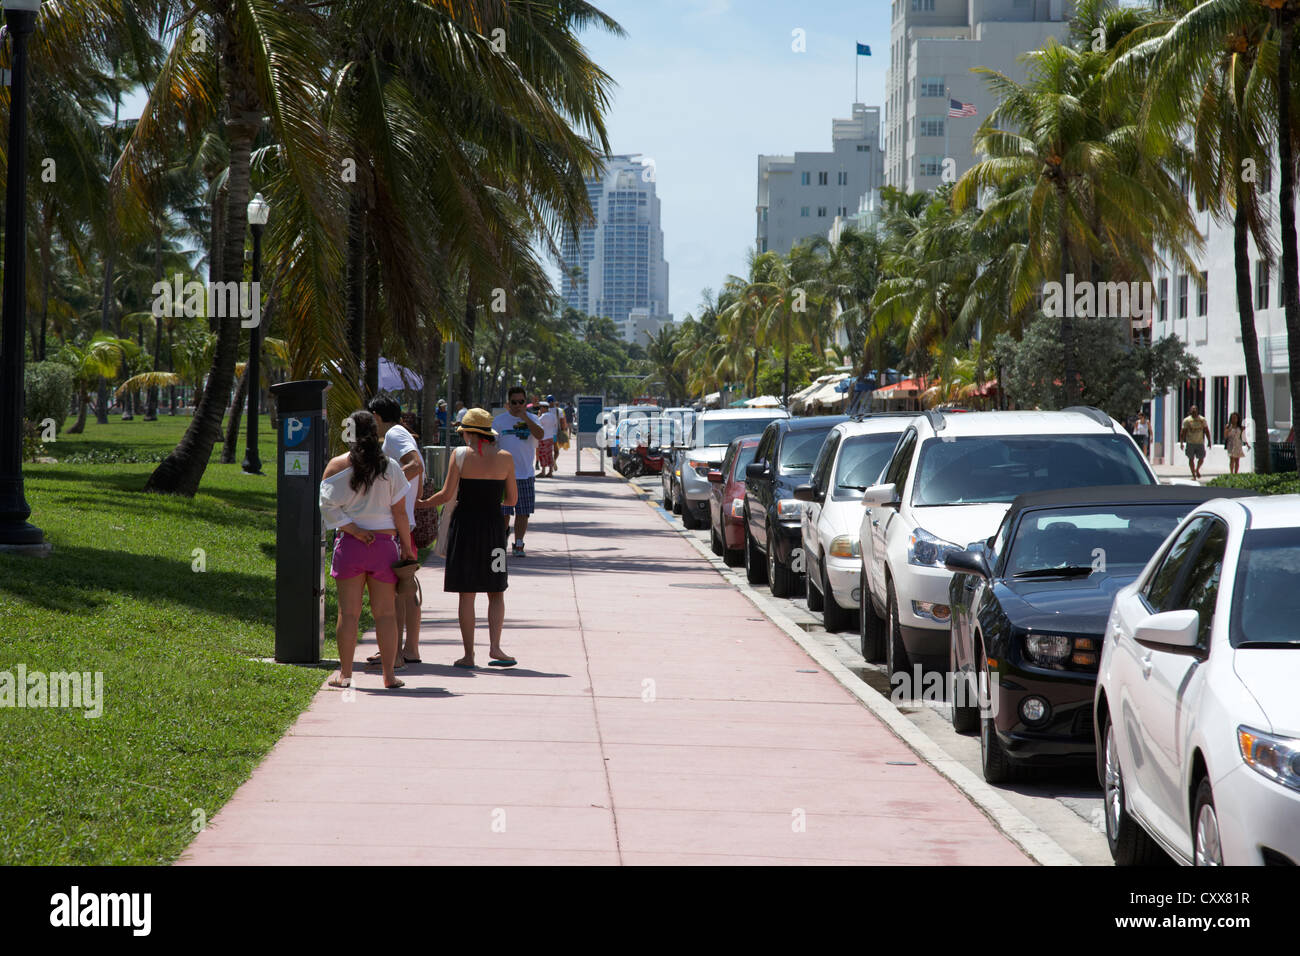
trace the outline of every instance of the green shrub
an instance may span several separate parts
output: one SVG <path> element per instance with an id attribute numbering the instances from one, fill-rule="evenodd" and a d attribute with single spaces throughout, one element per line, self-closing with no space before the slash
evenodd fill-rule
<path id="1" fill-rule="evenodd" d="M 40 456 L 44 454 L 45 448 L 41 440 L 41 428 L 32 421 L 24 419 L 22 436 L 23 444 L 23 461 L 33 462 Z"/>
<path id="2" fill-rule="evenodd" d="M 1263 474 L 1245 473 L 1234 475 L 1224 475 L 1215 478 L 1207 483 L 1213 487 L 1221 487 L 1240 488 L 1255 491 L 1262 495 L 1291 494 L 1300 493 L 1300 475 L 1294 472 L 1275 474 Z"/>
<path id="3" fill-rule="evenodd" d="M 53 419 L 57 433 L 61 432 L 74 394 L 73 373 L 66 364 L 52 361 L 29 363 L 25 370 L 25 417 L 39 427 L 47 419 Z"/>

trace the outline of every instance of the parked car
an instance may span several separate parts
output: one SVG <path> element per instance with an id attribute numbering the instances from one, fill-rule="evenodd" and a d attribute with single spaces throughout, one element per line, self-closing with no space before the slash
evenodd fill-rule
<path id="1" fill-rule="evenodd" d="M 963 550 L 966 542 L 986 539 L 997 529 L 1015 496 L 1029 491 L 1122 484 L 1158 484 L 1157 478 L 1124 428 L 1100 410 L 1080 407 L 1061 411 L 982 412 L 947 415 L 934 409 L 913 420 L 903 435 L 878 483 L 863 494 L 864 511 L 859 534 L 862 559 L 862 637 L 865 650 L 885 657 L 890 675 L 907 671 L 912 660 L 940 669 L 946 668 L 950 654 L 948 591 L 951 575 L 944 562 L 949 553 Z"/>
<path id="2" fill-rule="evenodd" d="M 853 626 L 860 604 L 860 575 L 861 561 L 858 531 L 861 519 L 861 493 L 875 484 L 913 414 L 889 413 L 838 423 L 829 431 L 807 483 L 794 488 L 794 497 L 804 502 L 801 524 L 801 542 L 804 550 L 808 609 L 821 612 L 826 630 L 834 633 Z"/>
<path id="3" fill-rule="evenodd" d="M 760 436 L 756 434 L 732 440 L 718 468 L 708 473 L 708 480 L 712 483 L 709 502 L 712 551 L 720 555 L 729 566 L 738 566 L 744 561 L 744 526 L 743 517 L 744 495 L 744 469 L 753 460 Z"/>
<path id="4" fill-rule="evenodd" d="M 673 448 L 672 468 L 666 468 L 663 480 L 663 507 L 682 515 L 683 524 L 687 529 L 704 528 L 709 518 L 708 506 L 710 487 L 706 474 L 722 460 L 727 447 L 734 438 L 761 432 L 769 422 L 790 417 L 785 409 L 727 409 L 701 412 L 696 417 L 686 443 Z"/>
<path id="5" fill-rule="evenodd" d="M 1118 592 L 1108 621 L 1095 697 L 1097 768 L 1104 790 L 1106 835 L 1116 863 L 1141 863 L 1153 858 L 1157 844 L 1181 863 L 1199 865 L 1295 865 L 1300 862 L 1300 582 L 1300 495 L 1212 501 L 1196 509 L 1173 532 L 1136 581 Z"/>
<path id="6" fill-rule="evenodd" d="M 954 573 L 949 590 L 951 614 L 951 720 L 958 732 L 980 729 L 983 774 L 989 782 L 1004 782 L 1022 765 L 1054 766 L 1094 762 L 1093 697 L 1105 625 L 1117 590 L 1133 581 L 1179 522 L 1197 506 L 1222 495 L 1245 496 L 1249 491 L 1200 487 L 1132 485 L 1036 492 L 1017 496 L 993 537 L 946 556 L 946 567 Z"/>
<path id="7" fill-rule="evenodd" d="M 754 459 L 745 471 L 745 563 L 747 578 L 752 583 L 768 583 L 774 597 L 788 597 L 797 590 L 802 569 L 802 560 L 796 561 L 794 553 L 801 545 L 800 525 L 804 504 L 793 496 L 795 487 L 804 483 L 811 471 L 828 433 L 833 426 L 848 420 L 844 415 L 784 419 L 771 422 L 763 432 Z"/>

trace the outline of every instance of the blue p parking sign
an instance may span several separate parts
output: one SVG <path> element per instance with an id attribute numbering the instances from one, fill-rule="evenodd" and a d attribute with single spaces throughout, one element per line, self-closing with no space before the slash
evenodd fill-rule
<path id="1" fill-rule="evenodd" d="M 286 417 L 283 424 L 284 432 L 284 444 L 286 448 L 294 447 L 304 442 L 310 433 L 311 419 L 306 417 Z"/>

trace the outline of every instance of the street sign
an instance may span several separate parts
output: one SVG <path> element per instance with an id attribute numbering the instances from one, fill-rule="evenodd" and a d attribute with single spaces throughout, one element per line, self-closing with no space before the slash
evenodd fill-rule
<path id="1" fill-rule="evenodd" d="M 576 432 L 577 468 L 574 472 L 579 475 L 604 475 L 604 442 L 599 439 L 603 427 L 602 414 L 606 398 L 602 395 L 579 395 L 574 398 L 576 410 Z M 584 448 L 598 448 L 600 452 L 600 471 L 582 471 L 582 452 Z"/>

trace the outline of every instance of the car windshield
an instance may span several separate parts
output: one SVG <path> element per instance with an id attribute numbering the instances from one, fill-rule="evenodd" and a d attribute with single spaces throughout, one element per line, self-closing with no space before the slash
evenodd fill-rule
<path id="1" fill-rule="evenodd" d="M 1300 647 L 1300 634 L 1295 623 L 1300 619 L 1300 589 L 1295 586 L 1300 577 L 1300 528 L 1254 529 L 1245 533 L 1237 569 L 1232 606 L 1231 642 L 1234 647 L 1269 646 Z"/>
<path id="2" fill-rule="evenodd" d="M 1007 577 L 1049 576 L 1052 569 L 1082 568 L 1093 574 L 1135 577 L 1176 526 L 1195 506 L 1194 501 L 1180 503 L 1057 508 L 1024 513 L 1016 529 L 1003 574 Z"/>
<path id="3" fill-rule="evenodd" d="M 695 447 L 727 445 L 734 439 L 743 436 L 760 434 L 768 424 L 780 416 L 774 416 L 770 418 L 752 417 L 729 419 L 705 419 L 696 421 L 696 434 Z"/>
<path id="4" fill-rule="evenodd" d="M 1075 435 L 937 437 L 927 440 L 921 448 L 912 500 L 913 506 L 931 506 L 1010 502 L 1026 492 L 1104 485 L 1155 484 L 1130 438 L 1118 435 Z"/>
<path id="5" fill-rule="evenodd" d="M 833 499 L 841 500 L 860 497 L 861 492 L 875 483 L 880 474 L 888 463 L 900 435 L 901 431 L 856 436 L 846 439 L 840 449 L 834 477 Z"/>
<path id="6" fill-rule="evenodd" d="M 787 433 L 781 445 L 778 460 L 778 472 L 783 475 L 805 475 L 810 473 L 829 430 L 829 426 L 824 430 L 800 431 Z"/>

